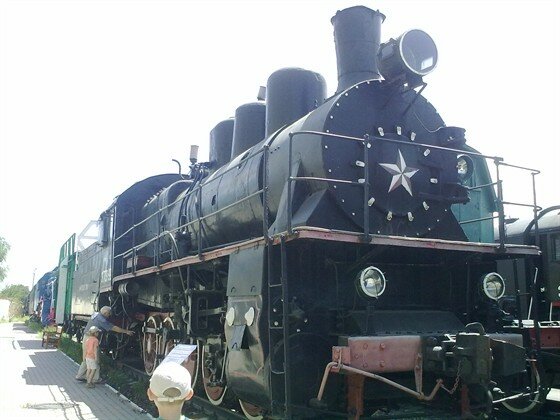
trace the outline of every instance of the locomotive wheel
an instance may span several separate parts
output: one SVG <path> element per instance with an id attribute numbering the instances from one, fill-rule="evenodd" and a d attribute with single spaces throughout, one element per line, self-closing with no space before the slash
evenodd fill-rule
<path id="1" fill-rule="evenodd" d="M 536 412 L 541 408 L 546 400 L 547 390 L 543 389 L 539 372 L 535 362 L 531 362 L 531 372 L 527 388 L 529 388 L 531 392 L 537 392 L 536 395 L 503 402 L 502 405 L 510 411 L 517 414 L 523 414 L 532 412 Z"/>
<path id="2" fill-rule="evenodd" d="M 197 344 L 197 349 L 193 351 L 185 361 L 181 364 L 188 370 L 191 375 L 191 383 L 192 389 L 195 389 L 196 384 L 197 386 L 199 368 L 201 343 L 193 339 L 188 339 L 186 344 Z"/>
<path id="3" fill-rule="evenodd" d="M 220 343 L 204 344 L 201 351 L 202 355 L 201 369 L 203 386 L 207 397 L 211 404 L 215 405 L 219 405 L 223 402 L 228 390 L 225 375 L 225 369 L 227 357 L 227 347 L 224 341 L 220 339 Z"/>
<path id="4" fill-rule="evenodd" d="M 261 407 L 239 400 L 239 403 L 242 410 L 244 414 L 248 419 L 255 420 L 259 420 L 263 419 L 264 411 Z"/>
<path id="5" fill-rule="evenodd" d="M 150 316 L 145 323 L 144 328 L 142 351 L 145 371 L 149 375 L 151 375 L 157 366 L 158 363 L 157 356 L 159 348 L 159 342 L 160 338 L 157 333 L 157 332 L 161 326 L 161 319 L 157 316 Z"/>
<path id="6" fill-rule="evenodd" d="M 118 333 L 114 336 L 110 335 L 107 336 L 107 342 L 111 344 L 109 352 L 110 357 L 114 360 L 119 359 L 123 353 L 123 349 L 127 344 L 130 338 L 126 334 Z M 122 326 L 125 329 L 130 329 L 130 323 L 128 318 Z M 111 338 L 111 341 L 108 340 Z"/>
<path id="7" fill-rule="evenodd" d="M 169 339 L 165 342 L 164 343 L 162 338 L 160 342 L 160 343 L 162 347 L 159 352 L 165 356 L 167 356 L 170 352 L 175 346 L 175 340 L 171 339 Z M 171 330 L 175 328 L 173 320 L 169 317 L 167 317 L 163 320 L 162 325 L 162 327 Z"/>
<path id="8" fill-rule="evenodd" d="M 191 378 L 192 388 L 194 389 L 198 379 L 199 352 L 198 350 L 200 347 L 200 343 L 196 343 L 196 341 L 192 339 L 188 339 L 186 344 L 198 344 L 197 349 L 190 354 L 188 358 L 181 363 L 189 372 L 191 374 Z M 172 339 L 168 339 L 164 344 L 163 339 L 160 344 L 161 344 L 162 348 L 160 352 L 165 357 L 172 351 L 176 344 L 176 340 Z M 175 329 L 175 323 L 171 317 L 166 317 L 161 325 L 165 328 L 171 329 Z"/>

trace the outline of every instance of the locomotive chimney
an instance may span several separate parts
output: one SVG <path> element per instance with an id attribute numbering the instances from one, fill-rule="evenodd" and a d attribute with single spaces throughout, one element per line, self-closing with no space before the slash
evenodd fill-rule
<path id="1" fill-rule="evenodd" d="M 380 42 L 381 25 L 385 18 L 383 14 L 363 6 L 355 6 L 337 12 L 331 21 L 334 27 L 334 34 L 337 59 L 338 79 L 337 93 L 365 80 L 380 79 L 377 59 Z"/>

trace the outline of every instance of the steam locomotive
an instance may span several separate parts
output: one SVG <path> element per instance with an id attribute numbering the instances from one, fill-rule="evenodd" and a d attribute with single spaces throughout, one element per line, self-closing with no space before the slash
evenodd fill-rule
<path id="1" fill-rule="evenodd" d="M 507 164 L 499 157 L 483 155 L 466 144 L 465 129 L 446 125 L 434 106 L 423 97 L 424 79 L 437 65 L 437 48 L 427 32 L 412 30 L 381 44 L 382 13 L 360 6 L 338 11 L 333 19 L 339 86 L 329 98 L 322 75 L 299 68 L 284 68 L 272 74 L 259 101 L 239 106 L 233 118 L 219 122 L 210 133 L 210 162 L 199 162 L 193 153 L 189 174 L 162 174 L 139 181 L 120 194 L 100 216 L 98 241 L 75 253 L 74 235 L 62 249 L 58 274 L 68 300 L 65 323 L 79 336 L 92 311 L 106 304 L 113 308 L 113 322 L 137 331 L 136 338 L 114 334 L 104 337 L 105 350 L 115 358 L 140 357 L 148 374 L 179 343 L 198 344 L 185 364 L 211 404 L 230 406 L 237 401 L 247 418 L 292 418 L 370 415 L 380 409 L 395 416 L 412 405 L 467 414 L 487 413 L 499 404 L 516 413 L 539 408 L 551 383 L 545 383 L 539 317 L 543 312 L 537 245 L 507 244 L 502 179 L 493 182 L 487 161 L 499 168 Z M 547 288 L 560 280 L 551 275 Z M 493 227 L 495 219 L 499 228 L 495 239 Z"/>

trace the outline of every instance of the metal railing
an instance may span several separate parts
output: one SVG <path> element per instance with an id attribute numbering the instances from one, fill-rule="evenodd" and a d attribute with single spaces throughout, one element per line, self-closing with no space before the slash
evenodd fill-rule
<path id="1" fill-rule="evenodd" d="M 371 238 L 370 229 L 370 211 L 369 194 L 371 187 L 368 149 L 372 147 L 373 142 L 385 142 L 408 147 L 423 147 L 457 155 L 465 155 L 492 161 L 496 168 L 497 181 L 465 188 L 469 190 L 480 190 L 492 187 L 498 214 L 484 217 L 461 221 L 461 225 L 498 219 L 499 244 L 500 250 L 505 248 L 505 222 L 504 205 L 521 206 L 533 208 L 536 229 L 538 229 L 537 215 L 540 208 L 537 204 L 536 199 L 535 176 L 539 174 L 538 170 L 505 163 L 503 158 L 465 150 L 416 142 L 391 139 L 384 137 L 366 135 L 362 138 L 317 131 L 298 131 L 289 133 L 288 155 L 287 224 L 287 233 L 293 233 L 293 206 L 292 199 L 294 182 L 326 182 L 360 187 L 363 191 L 363 238 L 367 241 Z M 132 257 L 132 272 L 136 271 L 136 258 L 138 251 L 157 241 L 159 243 L 164 236 L 188 229 L 196 225 L 197 239 L 196 249 L 200 258 L 205 248 L 203 242 L 205 237 L 204 228 L 204 221 L 257 196 L 261 195 L 263 204 L 262 227 L 264 240 L 269 243 L 269 218 L 268 197 L 269 189 L 268 158 L 269 142 L 246 156 L 236 164 L 205 182 L 201 182 L 185 195 L 181 196 L 144 219 L 134 224 L 115 239 L 115 244 L 131 236 L 132 246 L 118 254 L 114 255 L 114 259 L 122 258 L 123 265 L 125 257 Z M 357 181 L 342 179 L 293 175 L 293 144 L 294 138 L 301 135 L 312 135 L 352 142 L 362 143 L 363 151 L 363 177 Z M 218 181 L 241 165 L 246 164 L 253 158 L 263 154 L 262 173 L 262 188 L 213 212 L 202 215 L 202 205 L 203 189 Z M 531 172 L 533 180 L 533 204 L 505 201 L 503 197 L 503 181 L 500 177 L 500 169 L 503 166 Z M 197 217 L 170 230 L 161 231 L 161 214 L 173 206 L 190 199 L 196 195 L 195 209 Z M 136 243 L 136 230 L 156 217 L 159 234 L 141 243 Z M 159 265 L 158 260 L 160 245 L 154 247 L 154 265 Z M 123 266 L 122 273 L 126 272 Z"/>
<path id="2" fill-rule="evenodd" d="M 263 147 L 246 156 L 238 163 L 205 182 L 201 182 L 185 195 L 181 195 L 172 202 L 140 221 L 134 224 L 125 231 L 115 238 L 115 244 L 126 239 L 129 235 L 132 236 L 132 247 L 113 256 L 114 261 L 120 258 L 125 265 L 125 258 L 130 256 L 132 260 L 132 272 L 136 272 L 136 259 L 138 251 L 155 242 L 160 243 L 162 237 L 184 230 L 196 225 L 198 229 L 197 236 L 197 252 L 200 258 L 204 249 L 202 241 L 204 236 L 203 222 L 207 219 L 238 205 L 261 194 L 264 208 L 263 227 L 263 235 L 268 241 L 268 206 L 264 204 L 268 202 L 268 144 L 264 144 Z M 260 154 L 263 154 L 262 188 L 213 212 L 202 216 L 202 190 L 222 178 L 226 175 Z M 163 212 L 176 205 L 189 200 L 196 195 L 195 209 L 197 217 L 170 230 L 162 231 L 161 226 L 161 216 Z M 136 230 L 154 218 L 157 220 L 159 234 L 141 243 L 135 244 Z M 159 266 L 159 259 L 160 245 L 154 247 L 154 265 Z M 121 269 L 121 274 L 126 271 L 124 265 Z"/>
<path id="3" fill-rule="evenodd" d="M 292 183 L 299 181 L 315 181 L 335 183 L 360 186 L 364 189 L 364 198 L 363 202 L 364 210 L 364 237 L 367 241 L 370 237 L 369 228 L 369 207 L 368 203 L 369 191 L 369 171 L 368 150 L 371 146 L 369 134 L 363 138 L 359 138 L 314 131 L 289 132 L 288 167 L 288 175 L 287 218 L 287 230 L 289 234 L 293 233 L 292 220 Z M 292 176 L 293 155 L 293 140 L 295 136 L 305 134 L 318 135 L 326 137 L 337 138 L 343 140 L 360 142 L 363 146 L 364 178 L 364 182 L 359 182 L 347 180 L 316 177 L 296 177 Z"/>
<path id="4" fill-rule="evenodd" d="M 76 235 L 72 234 L 62 246 L 59 253 L 59 265 L 61 264 L 64 259 L 75 253 L 75 239 Z"/>
<path id="5" fill-rule="evenodd" d="M 539 174 L 538 170 L 505 163 L 502 157 L 487 155 L 466 150 L 415 142 L 392 139 L 383 137 L 366 135 L 362 138 L 315 131 L 298 131 L 289 134 L 288 183 L 288 195 L 287 210 L 288 216 L 287 229 L 289 233 L 293 233 L 292 218 L 292 183 L 300 181 L 317 181 L 362 186 L 364 195 L 363 204 L 363 222 L 364 230 L 363 235 L 366 240 L 370 239 L 369 224 L 369 205 L 368 200 L 370 187 L 369 174 L 368 149 L 372 146 L 372 141 L 379 141 L 402 145 L 409 147 L 423 147 L 457 155 L 465 155 L 493 161 L 496 167 L 496 182 L 465 188 L 473 190 L 497 186 L 497 191 L 493 192 L 496 199 L 497 215 L 468 220 L 459 222 L 460 225 L 495 219 L 499 219 L 499 245 L 502 251 L 505 247 L 505 222 L 504 205 L 513 205 L 533 208 L 535 227 L 538 233 L 537 213 L 542 209 L 537 205 L 536 196 L 535 176 Z M 293 156 L 293 138 L 299 135 L 313 135 L 339 139 L 343 141 L 351 141 L 363 143 L 364 175 L 362 183 L 348 180 L 317 177 L 298 177 L 292 175 Z M 503 200 L 503 181 L 500 177 L 499 166 L 505 166 L 531 172 L 532 178 L 533 200 L 532 204 L 510 202 Z"/>

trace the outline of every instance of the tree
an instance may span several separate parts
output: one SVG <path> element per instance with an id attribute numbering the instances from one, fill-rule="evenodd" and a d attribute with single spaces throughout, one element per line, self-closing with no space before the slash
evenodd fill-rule
<path id="1" fill-rule="evenodd" d="M 10 301 L 10 305 L 9 314 L 10 318 L 17 316 L 22 316 L 26 300 L 29 293 L 29 287 L 19 284 L 6 286 L 0 293 L 0 299 L 6 299 Z"/>
<path id="2" fill-rule="evenodd" d="M 10 246 L 9 245 L 3 237 L 0 237 L 0 283 L 4 280 L 6 276 L 8 271 L 8 267 L 4 265 Z"/>

